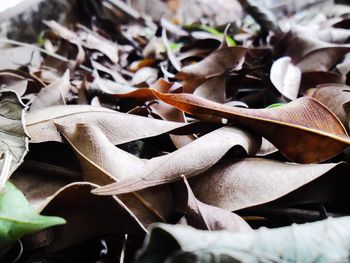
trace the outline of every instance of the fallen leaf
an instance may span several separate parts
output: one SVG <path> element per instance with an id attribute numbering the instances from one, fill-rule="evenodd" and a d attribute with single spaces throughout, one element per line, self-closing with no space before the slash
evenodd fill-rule
<path id="1" fill-rule="evenodd" d="M 5 85 L 8 89 L 13 91 L 17 93 L 20 97 L 24 95 L 27 89 L 28 84 L 28 80 L 25 78 L 19 75 L 15 74 L 11 72 L 1 72 L 0 70 L 0 81 L 1 85 Z"/>
<path id="2" fill-rule="evenodd" d="M 270 78 L 272 83 L 280 93 L 288 99 L 293 100 L 297 98 L 301 79 L 301 73 L 300 69 L 291 63 L 291 57 L 282 57 L 275 61 L 272 65 L 270 72 Z"/>
<path id="3" fill-rule="evenodd" d="M 65 175 L 64 167 L 51 165 L 39 162 L 33 162 L 33 165 L 35 165 L 35 169 L 22 169 L 22 167 L 26 165 L 33 161 L 26 160 L 24 164 L 11 176 L 10 182 L 14 184 L 18 189 L 24 193 L 31 207 L 37 212 L 41 212 L 43 208 L 47 203 L 51 196 L 52 196 L 58 191 L 62 188 L 71 183 L 75 181 L 81 181 L 83 176 L 75 177 L 69 177 Z M 46 170 L 41 169 L 45 165 Z M 57 169 L 56 171 L 53 169 Z"/>
<path id="4" fill-rule="evenodd" d="M 71 88 L 70 79 L 69 81 L 70 75 L 70 74 L 69 70 L 67 70 L 62 77 L 41 90 L 37 95 L 37 96 L 33 102 L 30 107 L 30 111 L 34 111 L 40 109 L 52 106 L 61 105 L 66 105 L 65 101 L 67 95 Z"/>
<path id="5" fill-rule="evenodd" d="M 341 75 L 335 73 L 329 72 L 316 71 L 314 72 L 304 72 L 302 75 L 300 86 L 300 91 L 298 92 L 302 93 L 306 91 L 307 89 L 316 87 L 317 85 L 329 83 L 333 83 L 344 84 L 345 82 L 345 77 Z"/>
<path id="6" fill-rule="evenodd" d="M 262 142 L 259 150 L 256 156 L 265 156 L 273 153 L 278 151 L 278 149 L 272 144 L 267 140 L 264 138 L 262 138 Z"/>
<path id="7" fill-rule="evenodd" d="M 68 185 L 61 189 L 52 196 L 50 201 L 46 205 L 41 214 L 49 215 L 53 214 L 65 218 L 67 222 L 64 226 L 58 227 L 40 237 L 41 233 L 31 236 L 32 240 L 40 239 L 40 242 L 37 242 L 37 246 L 44 246 L 46 251 L 57 251 L 63 248 L 69 247 L 88 239 L 105 234 L 112 234 L 123 237 L 125 233 L 142 238 L 146 231 L 144 227 L 136 217 L 132 213 L 125 204 L 116 197 L 100 197 L 89 193 L 98 185 L 85 182 L 76 182 Z"/>
<path id="8" fill-rule="evenodd" d="M 0 79 L 1 83 L 6 85 L 9 86 L 8 88 L 14 91 L 21 97 L 26 94 L 31 93 L 37 93 L 42 87 L 46 87 L 45 83 L 40 79 L 33 74 L 20 70 L 16 70 L 6 69 L 0 71 Z M 25 80 L 27 81 L 27 85 L 25 87 L 23 81 Z M 11 86 L 15 84 L 15 87 Z"/>
<path id="9" fill-rule="evenodd" d="M 342 44 L 346 43 L 346 42 L 350 36 L 350 30 L 341 28 L 337 28 L 329 26 L 319 25 L 312 25 L 302 26 L 294 25 L 293 28 L 299 35 L 307 36 L 309 38 L 317 39 L 324 42 L 334 43 L 338 44 Z"/>
<path id="10" fill-rule="evenodd" d="M 5 187 L 0 194 L 0 208 L 1 206 L 0 215 L 0 254 L 2 254 L 3 250 L 20 238 L 24 235 L 57 225 L 65 224 L 65 220 L 58 217 L 40 215 L 33 211 L 29 205 L 24 195 L 13 185 L 9 182 L 7 182 Z"/>
<path id="11" fill-rule="evenodd" d="M 204 78 L 208 78 L 220 75 L 228 71 L 233 70 L 238 70 L 241 68 L 245 58 L 245 56 L 248 51 L 246 48 L 240 47 L 224 47 L 226 48 L 221 48 L 214 51 L 208 56 L 203 59 L 200 62 L 183 67 L 181 71 L 176 74 L 176 78 L 182 80 Z"/>
<path id="12" fill-rule="evenodd" d="M 51 20 L 52 21 L 44 21 L 45 25 L 46 25 L 54 31 L 61 37 L 66 40 L 76 45 L 80 45 L 85 47 L 89 49 L 94 49 L 99 51 L 103 54 L 107 56 L 113 63 L 118 63 L 119 58 L 118 55 L 118 49 L 117 45 L 99 35 L 95 34 L 91 32 L 87 32 L 87 29 L 81 28 L 80 32 L 76 33 L 62 26 L 55 21 Z"/>
<path id="13" fill-rule="evenodd" d="M 319 101 L 329 108 L 339 119 L 347 130 L 349 131 L 349 125 L 346 113 L 343 106 L 346 102 L 350 101 L 350 87 L 346 85 L 338 84 L 324 84 L 322 85 L 318 85 L 314 91 L 312 97 Z"/>
<path id="14" fill-rule="evenodd" d="M 149 67 L 144 67 L 140 69 L 134 74 L 132 79 L 131 82 L 132 85 L 139 85 L 143 83 L 148 83 L 146 84 L 150 85 L 155 82 L 158 78 L 158 75 L 159 73 L 157 69 Z"/>
<path id="15" fill-rule="evenodd" d="M 214 231 L 217 230 L 226 230 L 234 232 L 244 232 L 252 230 L 250 226 L 239 216 L 229 211 L 203 203 L 196 198 L 192 190 L 185 177 L 183 177 L 185 189 L 176 188 L 176 195 L 178 196 L 179 202 L 186 204 L 185 215 L 187 224 L 198 229 Z"/>
<path id="16" fill-rule="evenodd" d="M 314 99 L 303 97 L 277 108 L 265 109 L 247 109 L 230 107 L 194 96 L 189 94 L 162 94 L 156 91 L 153 91 L 159 99 L 188 113 L 200 116 L 217 116 L 228 119 L 235 124 L 246 128 L 268 139 L 284 155 L 289 159 L 296 162 L 306 163 L 319 162 L 331 158 L 346 148 L 350 143 L 349 137 L 344 127 L 335 115 L 324 106 Z"/>
<path id="17" fill-rule="evenodd" d="M 93 89 L 99 90 L 112 95 L 117 98 L 130 98 L 141 101 L 147 101 L 153 99 L 154 99 L 154 97 L 151 91 L 147 88 L 139 88 L 128 85 L 122 83 L 118 83 L 107 79 L 103 79 L 98 76 L 95 76 L 95 79 L 92 84 L 91 87 Z"/>
<path id="18" fill-rule="evenodd" d="M 157 102 L 149 106 L 153 113 L 157 114 L 161 118 L 164 120 L 185 123 L 187 123 L 187 120 L 185 116 L 184 112 L 169 105 L 161 101 L 157 101 Z M 178 149 L 194 141 L 197 137 L 193 134 L 186 135 L 180 136 L 169 134 L 170 137 L 174 145 Z M 160 79 L 151 86 L 158 91 L 163 92 L 168 92 L 182 87 L 175 83 L 169 82 L 163 79 Z M 148 89 L 148 93 L 151 92 L 154 99 L 158 99 L 154 95 L 150 89 Z"/>
<path id="19" fill-rule="evenodd" d="M 62 142 L 62 139 L 54 123 L 58 123 L 67 126 L 74 125 L 80 123 L 85 123 L 92 126 L 96 125 L 102 129 L 110 141 L 114 144 L 120 144 L 148 137 L 156 136 L 165 133 L 170 133 L 176 129 L 184 127 L 189 124 L 164 121 L 119 112 L 99 107 L 97 108 L 85 105 L 67 105 L 65 106 L 55 106 L 46 108 L 31 112 L 26 115 L 27 126 L 27 130 L 32 143 L 36 143 L 48 141 L 55 141 Z"/>
<path id="20" fill-rule="evenodd" d="M 318 222 L 273 229 L 262 228 L 253 232 L 243 233 L 232 233 L 223 231 L 209 232 L 198 230 L 184 226 L 175 226 L 163 224 L 157 224 L 151 227 L 149 236 L 145 239 L 143 247 L 137 256 L 136 262 L 148 263 L 173 262 L 221 262 L 219 263 L 237 262 L 311 262 L 316 259 L 322 262 L 346 262 L 349 257 L 349 242 L 345 242 L 350 238 L 349 230 L 350 226 L 350 217 L 343 217 L 341 218 L 331 218 Z"/>
<path id="21" fill-rule="evenodd" d="M 337 70 L 344 76 L 345 76 L 349 73 L 350 69 L 350 54 L 348 53 L 347 53 L 344 58 L 342 62 L 336 65 Z"/>
<path id="22" fill-rule="evenodd" d="M 41 63 L 41 59 L 40 54 L 37 50 L 33 50 L 32 48 L 24 47 L 16 47 L 12 48 L 0 49 L 0 56 L 2 59 L 0 65 L 0 70 L 9 69 L 17 69 L 22 66 L 28 65 L 29 66 L 34 66 L 32 67 L 37 68 L 39 67 Z"/>
<path id="23" fill-rule="evenodd" d="M 344 55 L 350 51 L 350 47 L 332 47 L 328 48 L 324 48 L 315 50 L 304 56 L 300 62 L 296 64 L 299 69 L 303 72 L 318 71 L 322 71 L 326 72 L 333 68 L 337 63 L 340 59 L 344 57 Z"/>
<path id="24" fill-rule="evenodd" d="M 252 206 L 269 202 L 287 194 L 325 174 L 332 171 L 339 163 L 317 164 L 300 164 L 288 163 L 260 158 L 248 158 L 240 160 L 231 160 L 220 162 L 199 176 L 190 180 L 193 191 L 197 198 L 202 202 L 228 210 L 233 211 Z"/>
<path id="25" fill-rule="evenodd" d="M 316 38 L 312 38 L 312 36 L 302 35 L 295 31 L 289 31 L 278 43 L 275 47 L 276 53 L 291 57 L 293 64 L 297 66 L 302 72 L 317 71 L 328 71 L 337 64 L 340 58 L 342 58 L 345 54 L 349 52 L 350 47 L 346 45 L 338 45 L 325 42 L 321 41 Z"/>
<path id="26" fill-rule="evenodd" d="M 11 175 L 23 161 L 24 157 L 28 150 L 28 138 L 26 134 L 25 128 L 24 111 L 26 107 L 15 92 L 4 89 L 0 89 L 0 122 L 2 125 L 0 131 L 0 168 L 1 172 L 0 177 L 0 190 L 4 185 L 5 183 Z"/>
<path id="27" fill-rule="evenodd" d="M 213 77 L 208 79 L 202 84 L 199 87 L 198 86 L 192 94 L 200 97 L 203 98 L 220 103 L 225 103 L 226 99 L 226 83 L 224 74 L 219 76 Z"/>
<path id="28" fill-rule="evenodd" d="M 241 146 L 250 155 L 254 155 L 258 149 L 259 145 L 259 141 L 244 131 L 231 127 L 223 127 L 201 137 L 189 144 L 175 151 L 164 156 L 157 157 L 146 161 L 138 160 L 136 161 L 129 157 L 131 167 L 127 165 L 125 156 L 122 163 L 123 167 L 133 171 L 120 171 L 121 175 L 129 177 L 115 183 L 96 189 L 93 193 L 107 195 L 127 193 L 162 184 L 164 184 L 179 180 L 182 174 L 188 178 L 200 174 L 208 169 L 216 163 L 232 148 L 236 146 Z M 114 152 L 104 154 L 104 160 L 110 156 L 116 156 L 118 150 L 112 148 Z M 109 149 L 107 145 L 103 147 L 101 144 L 102 139 L 97 140 L 100 144 L 99 149 Z M 114 162 L 109 162 L 114 165 L 118 165 L 114 169 L 122 170 L 122 167 Z M 93 131 L 89 133 L 91 138 Z M 97 146 L 91 148 L 96 150 Z M 139 164 L 136 169 L 135 164 Z"/>
<path id="29" fill-rule="evenodd" d="M 99 128 L 86 125 L 79 124 L 72 128 L 56 125 L 64 137 L 71 146 L 79 159 L 83 170 L 84 180 L 101 185 L 123 180 L 142 170 L 144 161 L 114 146 L 102 132 Z M 118 196 L 129 208 L 142 223 L 147 226 L 151 223 L 158 221 L 165 221 L 173 214 L 172 203 L 173 198 L 169 186 L 163 186 L 151 191 L 147 190 L 131 194 Z M 162 204 L 157 201 L 162 199 Z"/>

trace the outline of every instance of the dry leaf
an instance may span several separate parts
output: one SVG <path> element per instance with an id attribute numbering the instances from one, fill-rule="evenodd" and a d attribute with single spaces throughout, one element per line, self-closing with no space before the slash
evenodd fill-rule
<path id="1" fill-rule="evenodd" d="M 273 144 L 289 159 L 296 162 L 306 163 L 319 162 L 331 158 L 346 148 L 350 143 L 350 139 L 344 127 L 335 115 L 324 106 L 317 101 L 306 97 L 300 98 L 281 107 L 266 109 L 247 109 L 230 107 L 194 96 L 189 94 L 163 94 L 153 91 L 159 99 L 188 113 L 200 116 L 217 116 L 225 118 L 231 121 L 235 124 L 248 129 L 266 138 Z"/>
<path id="2" fill-rule="evenodd" d="M 252 230 L 250 226 L 239 216 L 229 211 L 216 207 L 208 205 L 198 200 L 193 193 L 192 190 L 185 177 L 184 178 L 184 182 L 185 190 L 180 188 L 180 187 L 176 189 L 178 197 L 181 201 L 185 203 L 187 207 L 185 215 L 186 220 L 187 224 L 198 229 L 208 230 L 212 231 L 219 230 L 226 230 L 234 232 L 247 232 Z"/>
<path id="3" fill-rule="evenodd" d="M 219 76 L 213 77 L 208 79 L 202 84 L 198 87 L 197 87 L 193 93 L 194 95 L 213 101 L 220 103 L 225 103 L 226 99 L 226 85 L 225 78 L 224 74 Z"/>
<path id="4" fill-rule="evenodd" d="M 350 46 L 344 45 L 338 45 L 325 42 L 321 41 L 316 38 L 312 38 L 312 36 L 302 35 L 299 33 L 294 31 L 290 31 L 285 35 L 275 47 L 278 53 L 291 57 L 293 64 L 300 68 L 302 72 L 317 71 L 327 71 L 336 65 L 340 58 L 342 58 L 345 54 L 349 52 Z"/>
<path id="5" fill-rule="evenodd" d="M 85 123 L 92 126 L 96 125 L 102 129 L 110 141 L 114 144 L 120 144 L 148 137 L 156 136 L 165 133 L 171 133 L 172 131 L 181 127 L 186 127 L 187 123 L 181 123 L 171 122 L 142 117 L 110 110 L 106 108 L 97 108 L 85 105 L 68 105 L 64 106 L 57 106 L 41 109 L 27 114 L 27 129 L 32 143 L 36 143 L 48 141 L 55 141 L 62 142 L 62 139 L 54 123 L 56 122 L 62 125 L 69 126 L 81 123 Z"/>
<path id="6" fill-rule="evenodd" d="M 349 255 L 349 237 L 350 217 L 343 217 L 341 218 L 330 218 L 321 221 L 306 224 L 294 225 L 272 229 L 262 228 L 253 232 L 245 233 L 233 233 L 222 231 L 211 232 L 198 230 L 184 226 L 175 226 L 163 224 L 156 224 L 151 227 L 149 236 L 145 239 L 144 244 L 136 258 L 136 263 L 156 263 L 169 262 L 173 263 L 184 262 L 220 263 L 243 262 L 313 262 L 317 260 L 321 262 L 344 262 L 348 261 Z"/>
<path id="7" fill-rule="evenodd" d="M 70 72 L 71 71 L 67 70 L 62 77 L 41 90 L 37 95 L 37 96 L 33 102 L 30 107 L 30 111 L 34 111 L 40 109 L 58 105 L 63 105 L 67 104 L 65 102 L 67 95 L 71 88 L 70 79 Z"/>
<path id="8" fill-rule="evenodd" d="M 225 47 L 216 50 L 206 57 L 200 62 L 183 67 L 181 71 L 176 75 L 177 78 L 182 80 L 204 78 L 208 78 L 220 75 L 228 71 L 233 70 L 238 70 L 241 68 L 245 58 L 245 56 L 248 51 L 248 49 L 241 47 Z"/>
<path id="9" fill-rule="evenodd" d="M 0 189 L 4 187 L 5 183 L 11 175 L 23 161 L 24 158 L 28 150 L 28 138 L 26 134 L 25 127 L 24 111 L 26 107 L 15 92 L 4 89 L 0 89 L 0 122 L 1 124 L 0 135 Z"/>
<path id="10" fill-rule="evenodd" d="M 45 215 L 58 215 L 68 222 L 63 226 L 55 228 L 44 234 L 45 238 L 42 237 L 42 233 L 38 233 L 31 236 L 33 241 L 39 238 L 40 242 L 37 241 L 37 246 L 45 246 L 45 251 L 57 251 L 63 248 L 71 246 L 94 237 L 106 234 L 113 234 L 119 236 L 123 236 L 127 233 L 132 236 L 142 237 L 146 233 L 146 229 L 132 213 L 125 204 L 116 197 L 100 197 L 90 193 L 97 185 L 85 182 L 78 182 L 67 185 L 52 196 L 50 201 L 46 205 L 42 212 Z"/>
<path id="11" fill-rule="evenodd" d="M 9 69 L 16 69 L 20 67 L 21 66 L 30 65 L 28 66 L 32 66 L 35 68 L 40 66 L 41 60 L 40 54 L 38 51 L 28 47 L 13 47 L 15 48 L 11 48 L 1 49 L 0 52 L 1 61 L 0 66 L 0 70 Z"/>
<path id="12" fill-rule="evenodd" d="M 51 20 L 52 21 L 44 21 L 45 24 L 54 31 L 61 37 L 66 40 L 78 46 L 83 46 L 89 49 L 94 49 L 99 51 L 103 54 L 107 56 L 113 63 L 118 63 L 119 58 L 118 55 L 118 49 L 117 45 L 99 35 L 97 35 L 91 32 L 87 32 L 83 30 L 77 33 L 74 32 L 62 26 L 55 21 Z"/>
<path id="13" fill-rule="evenodd" d="M 346 85 L 336 84 L 324 84 L 322 85 L 318 85 L 314 91 L 312 97 L 319 101 L 329 108 L 339 119 L 347 130 L 349 131 L 349 125 L 346 112 L 343 106 L 346 102 L 350 101 L 350 87 Z"/>
<path id="14" fill-rule="evenodd" d="M 199 174 L 208 169 L 216 163 L 232 148 L 236 146 L 241 146 L 250 155 L 254 155 L 259 147 L 259 142 L 248 133 L 232 127 L 223 127 L 201 137 L 188 145 L 164 156 L 158 157 L 145 161 L 138 160 L 137 162 L 130 160 L 129 164 L 134 163 L 132 167 L 128 168 L 133 172 L 124 172 L 125 176 L 129 176 L 125 180 L 96 189 L 93 193 L 106 195 L 126 193 L 135 191 L 149 187 L 172 182 L 180 179 L 181 174 L 189 178 Z M 125 158 L 121 165 L 126 165 Z M 106 159 L 111 153 L 104 155 Z M 114 157 L 117 154 L 114 148 Z M 137 169 L 134 165 L 138 162 Z"/>
<path id="15" fill-rule="evenodd" d="M 11 177 L 10 181 L 24 193 L 31 207 L 37 212 L 41 212 L 51 197 L 58 191 L 62 188 L 71 183 L 75 181 L 82 181 L 82 176 L 74 178 L 65 176 L 63 172 L 63 167 L 58 166 L 56 172 L 50 169 L 51 171 L 46 171 L 40 170 L 43 163 L 34 163 L 36 170 L 25 169 L 19 168 Z M 52 168 L 52 165 L 47 165 L 51 168 Z M 29 162 L 26 160 L 25 164 Z"/>
<path id="16" fill-rule="evenodd" d="M 307 89 L 316 87 L 317 85 L 329 83 L 336 83 L 341 84 L 345 83 L 345 77 L 341 75 L 335 73 L 329 72 L 316 71 L 314 72 L 306 72 L 302 74 L 301 82 L 300 87 L 300 93 L 304 93 Z"/>
<path id="17" fill-rule="evenodd" d="M 84 180 L 101 185 L 103 185 L 117 181 L 121 181 L 128 177 L 132 177 L 134 173 L 140 172 L 143 168 L 143 160 L 136 157 L 115 147 L 102 132 L 99 128 L 86 125 L 79 124 L 75 127 L 69 128 L 63 126 L 57 125 L 64 137 L 72 147 L 80 161 L 83 170 Z M 120 195 L 119 197 L 129 208 L 142 223 L 147 226 L 151 223 L 158 221 L 165 221 L 172 215 L 173 211 L 172 205 L 173 199 L 171 191 L 167 185 L 152 191 L 147 190 L 126 195 Z M 162 199 L 162 203 L 158 202 Z"/>
<path id="18" fill-rule="evenodd" d="M 300 84 L 301 80 L 301 73 L 300 69 L 291 63 L 291 57 L 282 57 L 275 61 L 272 66 L 270 72 L 270 78 L 272 83 L 280 93 L 288 99 L 293 100 L 297 98 Z"/>
<path id="19" fill-rule="evenodd" d="M 25 93 L 27 89 L 28 84 L 28 80 L 24 77 L 20 75 L 16 74 L 12 72 L 1 72 L 0 70 L 0 81 L 1 85 L 5 85 L 8 89 L 13 91 L 17 93 L 19 96 L 23 96 Z"/>
<path id="20" fill-rule="evenodd" d="M 194 193 L 199 200 L 208 204 L 232 211 L 269 202 L 287 194 L 325 174 L 340 164 L 339 163 L 319 164 L 300 164 L 288 163 L 260 158 L 248 158 L 240 160 L 224 161 L 219 163 L 198 177 L 191 179 L 190 182 Z"/>

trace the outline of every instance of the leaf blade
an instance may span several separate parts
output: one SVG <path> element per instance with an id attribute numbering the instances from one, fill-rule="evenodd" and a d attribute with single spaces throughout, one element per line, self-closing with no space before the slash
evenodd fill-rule
<path id="1" fill-rule="evenodd" d="M 344 127 L 337 117 L 324 106 L 316 100 L 306 97 L 300 98 L 281 107 L 269 109 L 246 109 L 229 107 L 221 104 L 210 101 L 188 94 L 163 94 L 153 90 L 154 94 L 161 100 L 188 113 L 201 116 L 205 115 L 222 117 L 232 121 L 233 123 L 249 129 L 254 132 L 266 138 L 273 144 L 289 159 L 296 162 L 306 163 L 319 162 L 331 158 L 346 148 L 350 143 L 350 139 Z M 283 137 L 277 135 L 283 133 Z"/>

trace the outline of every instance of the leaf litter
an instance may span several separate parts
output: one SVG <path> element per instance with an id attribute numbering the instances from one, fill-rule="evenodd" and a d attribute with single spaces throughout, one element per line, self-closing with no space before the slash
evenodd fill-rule
<path id="1" fill-rule="evenodd" d="M 316 258 L 323 262 L 346 261 L 349 257 L 348 185 L 350 93 L 348 64 L 350 48 L 349 7 L 316 3 L 287 17 L 278 9 L 274 14 L 251 0 L 227 1 L 135 1 L 103 0 L 99 1 L 77 1 L 73 19 L 64 25 L 54 21 L 43 21 L 47 27 L 38 43 L 24 43 L 9 39 L 0 39 L 6 45 L 0 52 L 3 59 L 0 63 L 0 255 L 5 261 L 35 262 L 75 262 L 82 260 L 89 262 L 213 262 L 259 262 L 263 261 L 310 262 Z M 319 19 L 312 19 L 312 14 L 319 14 Z"/>

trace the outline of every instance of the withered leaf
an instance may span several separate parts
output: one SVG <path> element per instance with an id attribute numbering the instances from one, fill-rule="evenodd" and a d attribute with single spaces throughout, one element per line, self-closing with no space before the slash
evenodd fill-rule
<path id="1" fill-rule="evenodd" d="M 329 83 L 333 83 L 344 84 L 346 80 L 344 76 L 332 72 L 328 72 L 317 71 L 313 72 L 304 72 L 302 75 L 300 86 L 300 93 L 304 93 L 307 89 L 316 87 L 317 85 Z"/>
<path id="2" fill-rule="evenodd" d="M 316 38 L 312 38 L 312 36 L 302 35 L 297 32 L 292 30 L 287 33 L 275 47 L 278 52 L 285 56 L 291 57 L 293 63 L 300 68 L 302 72 L 317 71 L 327 71 L 334 67 L 339 60 L 341 58 L 350 51 L 350 47 L 346 45 L 338 45 L 325 42 L 321 41 Z"/>
<path id="3" fill-rule="evenodd" d="M 63 136 L 72 147 L 80 161 L 83 170 L 84 180 L 101 185 L 112 183 L 118 181 L 125 180 L 125 177 L 131 176 L 135 173 L 140 171 L 143 167 L 143 160 L 119 149 L 112 144 L 102 132 L 99 128 L 86 125 L 79 124 L 75 127 L 68 128 L 63 126 L 57 125 Z M 170 217 L 173 210 L 172 205 L 173 197 L 169 186 L 163 186 L 151 191 L 147 190 L 126 195 L 119 195 L 119 197 L 137 217 L 143 224 L 147 225 L 156 221 L 164 221 Z M 162 199 L 162 203 L 158 202 Z"/>
<path id="4" fill-rule="evenodd" d="M 158 157 L 145 161 L 138 160 L 138 162 L 130 161 L 130 165 L 134 163 L 132 167 L 124 169 L 134 170 L 128 173 L 121 171 L 130 178 L 96 189 L 93 193 L 107 195 L 126 193 L 135 191 L 149 187 L 172 182 L 180 179 L 180 176 L 183 175 L 189 178 L 199 174 L 208 169 L 221 159 L 233 146 L 242 146 L 249 155 L 255 154 L 258 149 L 259 144 L 254 137 L 247 133 L 238 129 L 231 127 L 224 127 L 207 134 L 187 145 L 175 151 L 164 156 Z M 136 170 L 135 163 L 140 163 Z M 121 165 L 126 165 L 125 159 Z M 116 156 L 116 151 L 113 156 Z M 105 157 L 111 154 L 106 154 Z M 103 147 L 105 150 L 107 147 Z"/>
<path id="5" fill-rule="evenodd" d="M 71 85 L 69 80 L 70 76 L 70 74 L 69 70 L 67 70 L 62 77 L 57 80 L 53 82 L 49 85 L 41 90 L 37 95 L 30 107 L 30 111 L 34 111 L 43 108 L 59 105 L 65 105 L 66 103 L 65 104 L 66 97 L 71 88 Z"/>
<path id="6" fill-rule="evenodd" d="M 23 96 L 25 93 L 27 89 L 28 84 L 28 80 L 22 76 L 14 73 L 12 72 L 1 72 L 0 70 L 0 85 L 6 85 L 7 88 L 15 92 L 20 96 Z"/>
<path id="7" fill-rule="evenodd" d="M 126 233 L 135 236 L 141 237 L 146 233 L 146 229 L 124 203 L 116 197 L 100 197 L 89 193 L 98 185 L 86 182 L 76 182 L 68 185 L 61 189 L 53 195 L 42 211 L 43 215 L 57 215 L 66 219 L 67 224 L 45 233 L 43 238 L 43 234 L 39 233 L 31 237 L 32 241 L 39 238 L 41 242 L 37 242 L 37 246 L 44 246 L 46 251 L 56 251 L 71 246 L 88 239 L 105 234 L 112 234 L 122 236 Z"/>
<path id="8" fill-rule="evenodd" d="M 301 73 L 300 69 L 291 63 L 291 57 L 282 57 L 275 61 L 272 66 L 270 72 L 270 77 L 271 81 L 276 88 L 282 95 L 291 100 L 297 99 L 301 78 Z"/>
<path id="9" fill-rule="evenodd" d="M 40 212 L 54 194 L 62 188 L 71 183 L 75 181 L 81 181 L 83 177 L 79 176 L 75 178 L 67 177 L 63 172 L 64 168 L 60 166 L 54 167 L 51 165 L 46 165 L 49 167 L 47 171 L 40 168 L 46 163 L 36 162 L 32 163 L 35 165 L 36 170 L 21 168 L 27 166 L 25 165 L 31 161 L 26 160 L 22 166 L 11 176 L 10 181 L 24 193 L 30 205 L 35 211 Z M 51 168 L 57 169 L 57 171 L 53 171 Z"/>
<path id="10" fill-rule="evenodd" d="M 43 216 L 38 214 L 30 207 L 28 202 L 22 192 L 9 182 L 7 182 L 4 189 L 0 193 L 0 226 L 1 224 L 0 232 L 0 257 L 6 248 L 24 235 L 57 225 L 65 224 L 65 219 L 54 216 Z"/>
<path id="11" fill-rule="evenodd" d="M 117 45 L 99 35 L 95 34 L 92 32 L 87 32 L 82 30 L 76 33 L 62 26 L 55 21 L 51 20 L 52 21 L 43 21 L 46 25 L 58 34 L 64 39 L 74 44 L 83 46 L 89 49 L 94 49 L 99 51 L 108 57 L 112 62 L 117 63 L 119 59 L 118 54 L 118 49 Z"/>
<path id="12" fill-rule="evenodd" d="M 247 109 L 230 107 L 194 96 L 190 94 L 162 94 L 156 91 L 153 91 L 159 99 L 184 111 L 197 116 L 217 116 L 228 119 L 235 124 L 246 128 L 266 138 L 273 144 L 289 159 L 296 162 L 305 163 L 319 162 L 331 158 L 346 148 L 350 143 L 350 139 L 344 127 L 337 117 L 324 106 L 317 101 L 307 97 L 303 97 L 289 103 L 281 107 L 266 109 Z"/>
<path id="13" fill-rule="evenodd" d="M 226 99 L 226 86 L 225 77 L 224 75 L 220 75 L 208 79 L 202 84 L 198 87 L 197 87 L 193 93 L 194 95 L 213 101 L 220 103 L 225 103 Z"/>
<path id="14" fill-rule="evenodd" d="M 220 75 L 230 70 L 238 70 L 241 68 L 245 58 L 245 54 L 247 53 L 248 49 L 241 47 L 227 47 L 223 48 L 220 48 L 211 53 L 211 54 L 198 63 L 193 64 L 183 67 L 181 71 L 176 75 L 177 78 L 183 80 L 189 79 L 208 78 Z"/>
<path id="15" fill-rule="evenodd" d="M 25 65 L 32 66 L 36 68 L 40 66 L 41 60 L 40 54 L 39 52 L 28 47 L 16 47 L 12 48 L 0 49 L 0 56 L 2 59 L 0 65 L 0 70 L 9 69 L 13 69 L 13 70 Z"/>
<path id="16" fill-rule="evenodd" d="M 185 177 L 183 177 L 185 189 L 177 188 L 177 195 L 180 200 L 178 202 L 184 202 L 187 207 L 185 212 L 185 216 L 187 224 L 198 229 L 208 230 L 212 231 L 217 230 L 226 230 L 234 232 L 246 232 L 252 230 L 250 226 L 239 216 L 229 211 L 216 207 L 208 205 L 198 200 L 195 196 L 193 192 Z"/>
<path id="17" fill-rule="evenodd" d="M 183 127 L 189 124 L 183 123 L 179 123 L 159 120 L 113 111 L 106 108 L 98 107 L 98 108 L 85 105 L 67 105 L 65 106 L 55 106 L 46 108 L 31 112 L 26 115 L 27 123 L 27 129 L 32 143 L 36 143 L 48 141 L 55 141 L 62 142 L 62 139 L 56 128 L 55 123 L 68 126 L 80 123 L 85 123 L 93 126 L 95 125 L 102 129 L 110 141 L 114 144 L 119 144 L 143 138 L 155 136 L 165 133 L 169 133 L 178 128 Z"/>
<path id="18" fill-rule="evenodd" d="M 228 160 L 219 163 L 198 177 L 190 179 L 190 184 L 196 197 L 201 201 L 208 204 L 232 211 L 269 202 L 278 198 L 312 181 L 330 171 L 340 163 L 314 164 L 300 164 L 288 163 L 260 158 L 247 158 L 240 160 Z"/>
<path id="19" fill-rule="evenodd" d="M 1 122 L 0 135 L 0 188 L 2 188 L 7 180 L 16 169 L 22 162 L 28 150 L 28 138 L 25 129 L 24 111 L 26 107 L 15 92 L 4 89 L 0 89 L 0 124 Z"/>
<path id="20" fill-rule="evenodd" d="M 262 228 L 253 232 L 245 233 L 231 233 L 223 231 L 210 232 L 206 231 L 196 230 L 190 227 L 161 224 L 154 225 L 150 230 L 150 236 L 145 239 L 144 245 L 138 255 L 136 262 L 148 263 L 150 262 L 154 263 L 169 262 L 173 263 L 184 262 L 201 262 L 205 263 L 214 262 L 224 263 L 235 262 L 311 262 L 317 260 L 325 262 L 347 262 L 349 255 L 349 245 L 348 241 L 350 237 L 349 233 L 350 221 L 350 217 L 344 217 L 340 218 L 330 218 L 318 222 L 296 225 L 273 229 Z M 320 245 L 322 247 L 328 249 L 320 249 Z"/>
<path id="21" fill-rule="evenodd" d="M 338 84 L 324 84 L 322 85 L 318 85 L 314 91 L 312 97 L 319 101 L 329 108 L 339 119 L 347 130 L 349 131 L 349 125 L 346 113 L 343 106 L 345 103 L 350 101 L 350 87 L 346 85 Z"/>

